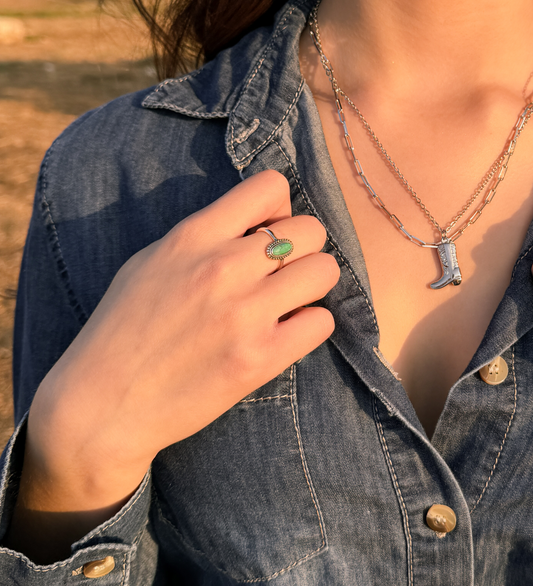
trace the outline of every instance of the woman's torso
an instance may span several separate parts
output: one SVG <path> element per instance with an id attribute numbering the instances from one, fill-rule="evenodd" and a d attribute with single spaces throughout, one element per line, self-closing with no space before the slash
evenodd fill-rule
<path id="1" fill-rule="evenodd" d="M 150 526 L 139 534 L 133 562 L 127 562 L 132 585 L 141 573 L 134 560 L 143 559 L 145 577 L 155 566 L 169 570 L 169 583 L 213 585 L 265 583 L 281 586 L 390 584 L 455 586 L 527 584 L 533 553 L 531 546 L 533 468 L 527 448 L 533 439 L 533 402 L 529 392 L 533 383 L 532 286 L 530 272 L 533 229 L 526 233 L 530 215 L 511 209 L 505 220 L 514 224 L 508 256 L 496 267 L 508 276 L 518 256 L 509 288 L 494 294 L 472 322 L 475 330 L 459 357 L 469 365 L 454 362 L 453 388 L 430 443 L 403 388 L 377 350 L 379 344 L 389 358 L 420 317 L 439 312 L 440 307 L 409 283 L 412 278 L 423 285 L 439 276 L 432 253 L 420 251 L 393 231 L 384 241 L 391 246 L 371 246 L 373 232 L 382 220 L 377 210 L 365 206 L 365 194 L 350 202 L 350 169 L 336 166 L 341 157 L 300 75 L 297 46 L 311 2 L 286 6 L 274 31 L 258 31 L 197 74 L 115 102 L 77 122 L 56 144 L 43 169 L 44 202 L 38 201 L 25 265 L 40 268 L 24 275 L 16 336 L 17 418 L 27 409 L 37 379 L 51 366 L 97 304 L 121 264 L 184 217 L 212 202 L 243 178 L 269 167 L 289 178 L 294 214 L 315 214 L 329 230 L 325 249 L 341 266 L 341 281 L 321 303 L 333 311 L 337 327 L 331 339 L 196 435 L 163 451 L 154 462 Z M 441 539 L 426 523 L 427 510 L 436 503 L 451 507 L 457 515 L 457 528 Z M 498 354 L 509 364 L 509 375 L 497 388 L 486 385 L 476 372 Z M 408 302 L 424 308 L 405 324 L 387 320 L 387 282 L 395 288 L 393 312 Z M 445 295 L 469 295 L 468 275 L 477 273 L 469 262 L 466 233 L 458 247 L 466 282 Z M 472 305 L 477 309 L 482 290 L 502 283 L 495 279 L 472 287 Z M 439 320 L 457 319 L 452 299 Z M 413 214 L 410 201 L 394 212 L 403 219 Z M 420 254 L 421 278 L 408 260 L 411 254 Z M 423 338 L 411 349 L 411 357 L 425 350 Z M 478 242 L 484 241 L 477 225 L 469 229 Z M 159 558 L 149 544 L 152 537 L 159 549 Z M 467 321 L 471 315 L 459 314 L 458 320 Z"/>

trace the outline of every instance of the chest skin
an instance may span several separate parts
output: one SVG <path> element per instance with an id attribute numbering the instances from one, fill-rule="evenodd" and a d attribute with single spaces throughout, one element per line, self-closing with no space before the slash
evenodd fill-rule
<path id="1" fill-rule="evenodd" d="M 355 171 L 332 100 L 321 94 L 315 97 L 332 163 L 363 251 L 380 332 L 380 350 L 396 371 L 429 437 L 433 434 L 450 389 L 461 375 L 473 356 L 508 285 L 533 213 L 533 127 L 526 128 L 511 160 L 506 178 L 476 224 L 470 226 L 457 242 L 457 255 L 463 278 L 462 285 L 433 290 L 428 285 L 441 277 L 442 270 L 436 251 L 419 247 L 408 241 L 373 202 Z M 399 120 L 395 130 L 392 116 L 390 125 L 382 124 L 383 136 L 374 128 L 390 154 L 440 224 L 444 226 L 457 214 L 475 190 L 484 173 L 502 150 L 506 138 L 505 131 L 484 136 L 476 132 L 466 133 L 458 124 L 455 129 L 430 124 L 422 117 Z M 427 242 L 439 241 L 438 235 L 419 207 L 386 164 L 352 112 L 347 106 L 345 110 L 356 153 L 368 179 L 391 213 L 396 214 L 409 232 Z M 516 121 L 510 107 L 506 119 L 498 125 L 511 129 Z M 464 216 L 469 217 L 483 197 L 483 193 Z M 464 146 L 470 137 L 472 145 Z"/>

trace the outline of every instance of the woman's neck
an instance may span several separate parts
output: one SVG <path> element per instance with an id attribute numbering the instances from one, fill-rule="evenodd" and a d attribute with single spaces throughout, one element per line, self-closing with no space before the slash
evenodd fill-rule
<path id="1" fill-rule="evenodd" d="M 424 0 L 322 0 L 318 16 L 325 51 L 334 65 L 336 74 L 344 89 L 349 93 L 370 91 L 395 95 L 397 99 L 415 93 L 422 99 L 432 101 L 432 96 L 443 98 L 456 92 L 466 93 L 497 85 L 510 91 L 521 92 L 533 66 L 533 4 L 528 0 L 450 0 L 443 2 Z M 530 82 L 529 93 L 533 90 Z"/>

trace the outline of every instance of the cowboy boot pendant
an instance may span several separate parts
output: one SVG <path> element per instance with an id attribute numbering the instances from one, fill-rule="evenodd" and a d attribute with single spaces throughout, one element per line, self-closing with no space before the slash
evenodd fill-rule
<path id="1" fill-rule="evenodd" d="M 442 268 L 442 275 L 440 279 L 429 285 L 433 289 L 439 289 L 444 287 L 449 284 L 458 285 L 462 282 L 462 278 L 456 255 L 456 245 L 444 236 L 437 247 Z"/>

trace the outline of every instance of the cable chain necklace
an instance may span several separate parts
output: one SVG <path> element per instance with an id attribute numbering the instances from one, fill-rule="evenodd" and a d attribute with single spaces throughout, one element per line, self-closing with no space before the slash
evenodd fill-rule
<path id="1" fill-rule="evenodd" d="M 464 205 L 459 213 L 452 218 L 445 228 L 441 227 L 396 165 L 358 108 L 339 86 L 332 67 L 322 48 L 317 16 L 320 2 L 312 10 L 309 19 L 310 33 L 314 44 L 319 54 L 321 63 L 332 86 L 339 119 L 343 127 L 345 142 L 352 156 L 356 171 L 371 197 L 399 231 L 412 242 L 420 247 L 437 249 L 442 268 L 442 277 L 429 285 L 433 289 L 440 289 L 449 284 L 460 285 L 462 278 L 457 259 L 455 241 L 463 234 L 466 229 L 477 221 L 485 208 L 494 199 L 498 187 L 505 177 L 510 159 L 515 150 L 517 140 L 533 113 L 533 102 L 528 102 L 512 130 L 507 149 L 496 159 L 480 182 L 477 189 Z M 389 211 L 383 201 L 370 184 L 356 155 L 353 143 L 348 130 L 341 98 L 345 100 L 353 109 L 367 132 L 403 185 L 420 208 L 441 235 L 440 242 L 428 243 L 409 233 L 397 216 Z M 487 187 L 487 194 L 472 214 L 464 220 L 462 225 L 450 234 L 453 229 Z"/>

